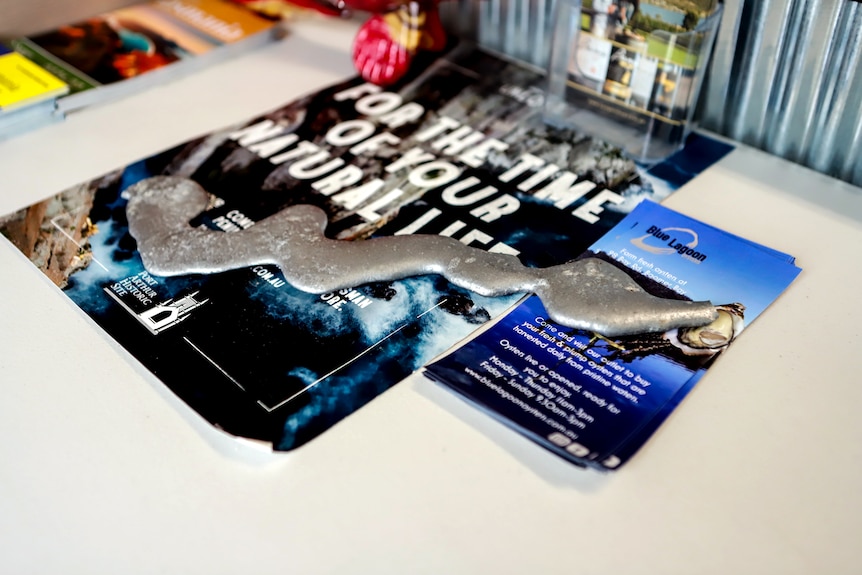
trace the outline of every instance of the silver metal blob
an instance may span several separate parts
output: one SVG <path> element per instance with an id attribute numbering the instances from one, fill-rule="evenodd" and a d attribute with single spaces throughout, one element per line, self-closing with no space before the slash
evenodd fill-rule
<path id="1" fill-rule="evenodd" d="M 645 292 L 625 272 L 602 260 L 591 258 L 545 268 L 524 267 L 515 256 L 488 252 L 464 244 L 452 238 L 435 235 L 403 235 L 356 241 L 334 240 L 324 237 L 328 217 L 320 208 L 306 204 L 291 206 L 240 231 L 228 233 L 190 226 L 189 221 L 207 208 L 211 197 L 199 184 L 184 177 L 158 176 L 142 180 L 128 189 L 127 216 L 131 235 L 135 238 L 146 270 L 157 276 L 215 273 L 257 265 L 276 265 L 295 288 L 312 293 L 325 293 L 372 282 L 389 281 L 425 274 L 440 274 L 456 285 L 487 297 L 530 292 L 540 296 L 551 320 L 573 328 L 594 331 L 610 337 L 705 325 L 716 319 L 717 311 L 710 302 L 692 302 L 659 298 Z"/>

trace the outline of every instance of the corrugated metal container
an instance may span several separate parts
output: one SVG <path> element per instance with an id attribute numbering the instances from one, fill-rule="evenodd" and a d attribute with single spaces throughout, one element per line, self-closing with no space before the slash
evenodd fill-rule
<path id="1" fill-rule="evenodd" d="M 862 55 L 862 5 L 852 0 L 725 0 L 724 14 L 695 119 L 702 127 L 855 184 L 862 185 L 862 71 L 859 66 Z M 477 40 L 481 45 L 546 68 L 557 0 L 458 0 L 440 3 L 445 22 L 454 33 Z"/>

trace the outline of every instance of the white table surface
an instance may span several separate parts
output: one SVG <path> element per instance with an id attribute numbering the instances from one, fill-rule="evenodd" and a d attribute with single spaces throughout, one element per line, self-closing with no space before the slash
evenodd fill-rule
<path id="1" fill-rule="evenodd" d="M 668 206 L 796 256 L 804 271 L 790 289 L 733 345 L 645 447 L 619 472 L 608 475 L 573 467 L 507 429 L 420 376 L 413 375 L 299 450 L 273 458 L 249 458 L 213 438 L 217 434 L 110 340 L 6 241 L 0 246 L 0 572 L 68 574 L 411 573 L 722 574 L 854 574 L 862 571 L 862 370 L 854 359 L 861 354 L 862 314 L 859 304 L 862 190 L 754 150 L 740 148 L 666 200 Z M 280 43 L 141 94 L 71 115 L 65 122 L 0 143 L 0 214 L 9 213 L 72 185 L 202 133 L 250 117 L 354 73 L 348 55 L 355 24 L 316 18 L 289 25 L 292 34 Z"/>

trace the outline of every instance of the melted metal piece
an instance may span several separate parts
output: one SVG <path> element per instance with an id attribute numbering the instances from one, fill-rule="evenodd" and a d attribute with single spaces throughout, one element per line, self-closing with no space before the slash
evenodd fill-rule
<path id="1" fill-rule="evenodd" d="M 289 283 L 301 290 L 313 293 L 325 293 L 372 282 L 390 281 L 423 274 L 440 274 L 456 285 L 487 297 L 526 292 L 538 294 L 552 321 L 574 328 L 594 331 L 610 337 L 705 325 L 717 318 L 716 308 L 709 302 L 692 302 L 659 298 L 645 292 L 625 272 L 595 257 L 546 268 L 524 267 L 515 256 L 488 252 L 464 244 L 452 238 L 435 235 L 411 235 L 382 237 L 359 241 L 332 240 L 323 236 L 328 217 L 320 208 L 306 204 L 291 206 L 239 232 L 227 233 L 189 226 L 189 221 L 207 208 L 210 196 L 198 183 L 185 178 L 156 175 L 128 188 L 127 216 L 131 235 L 136 239 L 145 268 L 154 275 L 169 276 L 197 273 L 209 274 L 258 265 L 277 265 Z"/>

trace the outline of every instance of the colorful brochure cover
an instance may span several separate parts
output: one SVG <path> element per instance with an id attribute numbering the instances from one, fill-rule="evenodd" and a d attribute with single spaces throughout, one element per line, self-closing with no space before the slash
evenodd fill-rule
<path id="1" fill-rule="evenodd" d="M 614 470 L 627 461 L 667 417 L 720 355 L 791 283 L 801 271 L 790 256 L 737 237 L 647 200 L 641 204 L 580 256 L 600 258 L 624 270 L 652 295 L 680 300 L 711 301 L 718 310 L 718 319 L 707 326 L 612 338 L 593 332 L 573 330 L 549 321 L 539 298 L 531 296 L 489 329 L 455 351 L 427 367 L 424 373 L 539 444 L 574 463 Z"/>
<path id="2" fill-rule="evenodd" d="M 0 118 L 13 112 L 47 101 L 51 101 L 67 92 L 69 88 L 67 84 L 43 68 L 21 55 L 0 44 Z"/>
<path id="3" fill-rule="evenodd" d="M 213 59 L 213 54 L 227 52 L 226 47 L 253 46 L 271 36 L 277 24 L 229 0 L 153 0 L 121 8 L 37 34 L 12 40 L 14 49 L 54 74 L 70 85 L 70 94 L 61 100 L 61 109 L 69 111 L 90 103 L 100 97 L 126 89 L 130 80 L 143 77 L 151 78 L 156 70 L 161 77 L 167 70 L 176 71 L 181 62 L 184 68 Z"/>
<path id="4" fill-rule="evenodd" d="M 228 434 L 263 441 L 277 450 L 291 450 L 311 440 L 513 305 L 521 296 L 481 297 L 431 274 L 316 295 L 295 289 L 274 265 L 258 266 L 221 273 L 159 277 L 146 270 L 127 227 L 125 189 L 154 174 L 191 178 L 212 195 L 211 205 L 192 223 L 229 234 L 253 227 L 257 222 L 294 204 L 314 204 L 327 212 L 327 237 L 359 241 L 372 235 L 443 234 L 484 249 L 518 254 L 524 264 L 546 266 L 571 260 L 611 228 L 645 197 L 660 201 L 733 148 L 705 136 L 694 136 L 684 150 L 660 164 L 645 168 L 626 158 L 619 149 L 574 131 L 556 129 L 542 122 L 542 74 L 465 45 L 385 90 L 355 77 L 320 90 L 254 119 L 221 129 L 74 187 L 0 221 L 0 230 L 118 343 L 208 421 Z"/>

